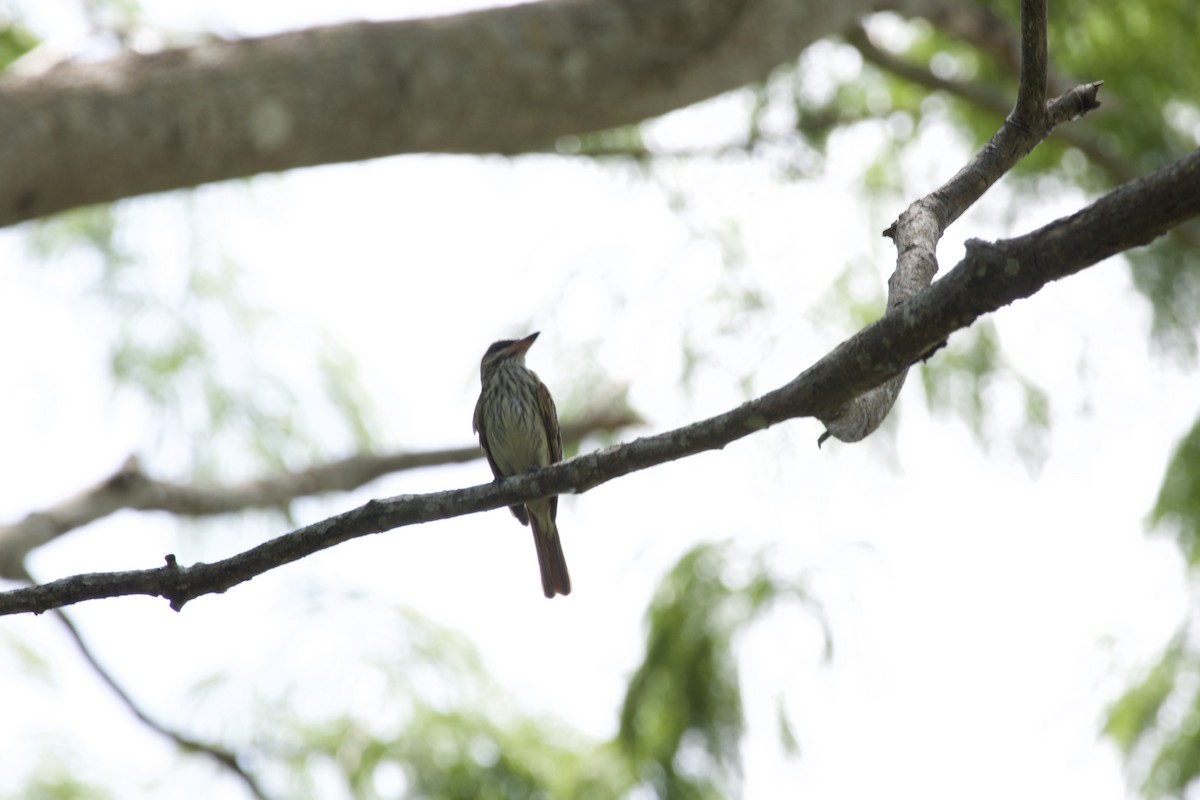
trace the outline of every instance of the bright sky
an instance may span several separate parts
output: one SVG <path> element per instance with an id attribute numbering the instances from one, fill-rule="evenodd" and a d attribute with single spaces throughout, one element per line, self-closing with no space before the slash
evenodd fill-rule
<path id="1" fill-rule="evenodd" d="M 560 522 L 576 592 L 552 603 L 541 598 L 530 535 L 502 511 L 357 540 L 171 613 L 164 602 L 142 598 L 89 603 L 72 610 L 101 657 L 152 711 L 203 737 L 237 729 L 259 685 L 272 694 L 287 674 L 297 707 L 314 713 L 373 707 L 364 662 L 392 655 L 399 643 L 381 604 L 406 604 L 477 642 L 490 672 L 527 709 L 550 712 L 594 737 L 612 736 L 624 683 L 640 656 L 642 614 L 659 577 L 695 542 L 732 539 L 747 551 L 768 546 L 780 568 L 808 575 L 833 624 L 834 660 L 821 664 L 817 625 L 793 608 L 772 615 L 739 644 L 750 729 L 745 745 L 746 797 L 1126 797 L 1115 749 L 1096 735 L 1104 708 L 1172 633 L 1185 607 L 1182 564 L 1167 540 L 1146 538 L 1144 523 L 1173 443 L 1193 417 L 1200 381 L 1147 354 L 1147 305 L 1132 294 L 1126 267 L 1112 261 L 994 315 L 1009 365 L 1049 391 L 1054 423 L 1047 462 L 1031 473 L 1007 444 L 1020 413 L 1015 389 L 998 380 L 990 450 L 980 449 L 957 418 L 927 413 L 915 373 L 899 403 L 896 439 L 816 449 L 817 422 L 789 422 L 718 452 L 636 474 L 560 504 Z M 299 172 L 198 191 L 189 203 L 206 246 L 243 266 L 249 294 L 278 313 L 283 331 L 266 349 L 280 376 L 303 376 L 317 327 L 355 354 L 383 425 L 381 447 L 427 448 L 469 443 L 479 355 L 494 338 L 541 329 L 528 361 L 560 398 L 622 383 L 655 433 L 740 403 L 745 374 L 757 393 L 784 383 L 852 331 L 830 295 L 845 262 L 860 264 L 851 285 L 860 297 L 882 293 L 892 255 L 877 234 L 902 208 L 873 208 L 852 184 L 883 132 L 863 128 L 834 139 L 827 177 L 780 186 L 759 165 L 671 167 L 658 182 L 618 169 L 551 159 L 402 158 Z M 6 458 L 0 461 L 0 518 L 12 520 L 98 481 L 132 452 L 150 451 L 143 409 L 109 390 L 96 308 L 76 298 L 83 264 L 50 272 L 24 260 L 18 231 L 0 232 L 0 338 L 13 343 L 4 377 Z M 112 787 L 117 797 L 238 797 L 237 787 L 198 759 L 183 759 L 132 719 L 81 664 L 53 618 L 2 619 L 0 642 L 20 641 L 49 662 L 49 678 L 30 677 L 12 648 L 0 645 L 0 793 L 14 789 L 41 750 L 65 754 L 79 777 Z M 39 577 L 157 566 L 170 550 L 185 563 L 222 557 L 288 529 L 279 519 L 226 520 L 182 531 L 156 516 L 122 513 L 39 550 L 31 565 Z M 396 4 L 264 4 L 145 2 L 154 24 L 255 34 L 343 17 L 396 17 Z M 125 203 L 132 245 L 152 254 L 156 279 L 170 285 L 188 265 L 187 218 L 176 195 Z M 957 262 L 963 239 L 1026 230 L 1080 206 L 1073 195 L 1015 213 L 999 190 L 953 228 L 939 253 L 945 269 Z M 399 475 L 357 494 L 296 503 L 298 525 L 377 497 L 471 485 L 491 478 L 483 461 L 466 466 Z M 658 141 L 685 144 L 737 126 L 740 100 L 727 98 L 672 116 L 653 129 Z M 908 168 L 917 185 L 930 188 L 959 168 L 966 152 L 946 133 L 932 129 Z M 776 704 L 781 698 L 799 734 L 803 758 L 788 760 L 777 745 Z M 707 357 L 690 395 L 679 392 L 683 335 Z M 768 298 L 766 310 L 747 316 L 719 296 L 750 288 Z M 712 231 L 735 226 L 744 258 L 730 267 Z M 70 42 L 66 1 L 39 5 Z M 199 696 L 195 684 L 218 673 L 230 684 Z M 674 212 L 663 185 L 682 191 L 691 205 Z"/>

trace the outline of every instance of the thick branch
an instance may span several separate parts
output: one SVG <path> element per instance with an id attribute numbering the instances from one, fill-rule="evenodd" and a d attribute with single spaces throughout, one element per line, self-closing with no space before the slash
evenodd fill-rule
<path id="1" fill-rule="evenodd" d="M 415 152 L 512 153 L 544 149 L 561 136 L 635 123 L 758 80 L 820 38 L 845 29 L 870 0 L 831 3 L 784 0 L 551 0 L 428 20 L 330 26 L 241 41 L 213 41 L 190 48 L 148 55 L 127 55 L 101 64 L 66 64 L 34 77 L 10 76 L 0 86 L 0 226 L 82 205 L 290 168 Z"/>
<path id="2" fill-rule="evenodd" d="M 0 614 L 37 612 L 91 599 L 138 594 L 166 597 L 175 610 L 202 594 L 222 592 L 259 574 L 347 540 L 400 527 L 497 508 L 556 494 L 584 491 L 629 473 L 716 448 L 788 419 L 807 416 L 827 417 L 851 399 L 899 374 L 937 348 L 952 333 L 967 326 L 982 315 L 1037 292 L 1045 284 L 1067 276 L 1132 247 L 1144 245 L 1180 222 L 1200 214 L 1200 149 L 1176 163 L 1114 191 L 1078 213 L 1020 237 L 989 244 L 973 239 L 963 260 L 941 280 L 838 347 L 786 385 L 723 414 L 674 430 L 581 456 L 543 470 L 472 488 L 375 500 L 343 514 L 312 524 L 221 561 L 180 568 L 170 556 L 166 568 L 81 575 L 0 594 Z"/>
<path id="3" fill-rule="evenodd" d="M 114 475 L 48 509 L 30 513 L 24 519 L 9 525 L 0 525 L 0 577 L 21 580 L 27 575 L 24 564 L 28 554 L 62 535 L 121 510 L 164 511 L 180 516 L 199 517 L 238 512 L 253 508 L 281 508 L 299 497 L 334 492 L 352 491 L 380 477 L 400 471 L 467 462 L 481 458 L 484 452 L 476 445 L 445 450 L 383 454 L 360 454 L 296 471 L 286 471 L 264 478 L 231 485 L 201 486 L 179 484 L 153 478 L 143 472 L 136 457 L 130 457 Z M 601 407 L 563 424 L 560 431 L 568 448 L 578 445 L 585 437 L 599 433 L 613 434 L 644 422 L 617 401 L 609 407 Z"/>

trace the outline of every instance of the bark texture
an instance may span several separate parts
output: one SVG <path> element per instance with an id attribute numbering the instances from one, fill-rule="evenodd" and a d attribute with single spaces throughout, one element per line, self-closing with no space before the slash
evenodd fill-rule
<path id="1" fill-rule="evenodd" d="M 83 205 L 273 171 L 407 153 L 515 153 L 550 148 L 558 137 L 638 122 L 758 80 L 820 38 L 843 30 L 870 4 L 865 0 L 554 0 L 421 21 L 348 23 L 238 41 L 215 40 L 194 47 L 91 64 L 64 64 L 40 75 L 0 80 L 0 227 Z"/>

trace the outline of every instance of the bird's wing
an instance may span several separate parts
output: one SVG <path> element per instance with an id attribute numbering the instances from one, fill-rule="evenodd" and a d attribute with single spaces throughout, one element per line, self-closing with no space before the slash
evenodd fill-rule
<path id="1" fill-rule="evenodd" d="M 484 416 L 481 412 L 482 398 L 482 393 L 480 399 L 477 403 L 473 417 L 473 431 L 478 434 L 480 443 L 495 479 L 499 480 L 507 476 L 503 476 L 493 457 L 488 442 L 484 422 Z M 524 525 L 528 525 L 529 521 L 527 511 L 523 505 L 514 505 L 509 507 L 514 516 Z"/>
<path id="2" fill-rule="evenodd" d="M 543 421 L 546 427 L 546 432 L 550 453 L 550 464 L 556 463 L 562 460 L 562 447 L 560 427 L 555 404 L 546 385 L 539 380 L 538 391 L 539 407 L 546 409 L 548 413 L 544 416 Z M 550 503 L 552 520 L 556 518 L 558 496 L 553 496 Z"/>

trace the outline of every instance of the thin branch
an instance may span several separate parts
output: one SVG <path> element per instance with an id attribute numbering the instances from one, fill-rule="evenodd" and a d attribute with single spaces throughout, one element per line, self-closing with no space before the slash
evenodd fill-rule
<path id="1" fill-rule="evenodd" d="M 0 594 L 0 615 L 43 611 L 86 600 L 138 594 L 165 597 L 176 611 L 198 596 L 224 591 L 265 572 L 350 539 L 410 525 L 484 511 L 557 494 L 580 493 L 632 472 L 723 446 L 775 424 L 798 417 L 827 418 L 854 397 L 891 379 L 938 348 L 952 332 L 969 326 L 978 317 L 1033 294 L 1049 282 L 1066 277 L 1127 249 L 1146 244 L 1184 220 L 1200 215 L 1200 149 L 1174 164 L 1111 192 L 1083 210 L 1023 236 L 993 243 L 970 240 L 965 258 L 941 280 L 839 346 L 786 385 L 727 412 L 678 429 L 577 457 L 545 469 L 466 489 L 382 499 L 301 528 L 221 561 L 182 567 L 170 555 L 164 568 L 80 575 Z"/>
<path id="2" fill-rule="evenodd" d="M 1002 117 L 1011 111 L 1010 102 L 1004 94 L 989 87 L 940 77 L 929 70 L 904 60 L 878 47 L 862 27 L 855 27 L 846 37 L 847 43 L 855 47 L 867 62 L 902 79 L 931 90 L 944 92 L 960 99 L 980 109 Z M 1107 174 L 1114 184 L 1125 183 L 1137 177 L 1137 173 L 1130 164 L 1116 155 L 1097 138 L 1078 128 L 1069 126 L 1055 129 L 1054 137 L 1078 149 Z"/>
<path id="3" fill-rule="evenodd" d="M 981 110 L 1003 117 L 1010 111 L 1009 101 L 1002 93 L 985 86 L 939 77 L 929 70 L 907 61 L 878 47 L 861 26 L 855 26 L 846 36 L 847 43 L 856 48 L 867 62 L 902 79 L 931 90 L 943 92 L 966 102 Z M 1077 149 L 1086 156 L 1089 162 L 1099 168 L 1114 186 L 1134 180 L 1139 174 L 1134 165 L 1117 154 L 1098 137 L 1078 127 L 1065 126 L 1054 129 L 1054 138 Z M 1176 242 L 1200 252 L 1200 225 L 1192 223 L 1179 226 L 1171 231 Z"/>
<path id="4" fill-rule="evenodd" d="M 0 526 L 0 576 L 20 580 L 25 574 L 24 562 L 29 553 L 68 532 L 122 510 L 164 511 L 181 516 L 200 517 L 238 512 L 254 508 L 279 508 L 302 496 L 351 491 L 385 475 L 407 470 L 468 462 L 482 458 L 483 453 L 477 445 L 442 450 L 383 454 L 360 454 L 296 471 L 286 471 L 264 478 L 233 484 L 214 486 L 183 485 L 145 475 L 136 456 L 131 456 L 114 474 L 83 491 L 44 510 L 32 512 L 16 523 Z M 589 435 L 612 434 L 644 422 L 638 415 L 616 402 L 594 409 L 562 425 L 562 437 L 569 446 L 576 446 Z"/>
<path id="5" fill-rule="evenodd" d="M 982 5 L 945 0 L 884 0 L 876 9 L 894 11 L 908 17 L 924 19 L 933 26 L 970 45 L 986 55 L 1002 69 L 1011 75 L 1018 76 L 1021 62 L 1021 39 L 1018 32 L 1008 20 L 992 9 Z M 1048 91 L 1053 94 L 1061 94 L 1071 86 L 1070 82 L 1048 67 L 1046 72 Z"/>
<path id="6" fill-rule="evenodd" d="M 936 247 L 945 230 L 1060 123 L 1098 107 L 1098 83 L 1078 87 L 1046 104 L 1046 0 L 1022 0 L 1022 59 L 1017 99 L 1013 110 L 990 141 L 959 172 L 940 188 L 913 203 L 885 233 L 894 240 L 898 253 L 896 268 L 889 280 L 888 313 L 894 312 L 930 285 L 938 269 Z M 890 413 L 908 373 L 904 371 L 848 402 L 831 415 L 820 419 L 827 427 L 817 444 L 832 436 L 847 443 L 861 440 L 878 428 Z"/>
<path id="7" fill-rule="evenodd" d="M 1012 107 L 1011 100 L 1006 93 L 986 85 L 966 82 L 940 77 L 928 69 L 906 60 L 876 45 L 863 25 L 855 25 L 845 36 L 845 41 L 857 50 L 865 61 L 897 77 L 927 89 L 946 92 L 975 106 L 1003 116 L 1008 114 Z"/>
<path id="8" fill-rule="evenodd" d="M 186 736 L 154 718 L 137 703 L 133 698 L 101 664 L 68 614 L 60 608 L 52 611 L 61 622 L 89 665 L 96 674 L 118 698 L 144 725 L 173 742 L 181 751 L 199 753 L 208 757 L 240 780 L 253 796 L 261 800 L 269 800 L 268 796 L 251 774 L 244 769 L 235 754 L 218 746 Z"/>
<path id="9" fill-rule="evenodd" d="M 1047 0 L 1021 0 L 1021 53 L 1018 94 L 1013 116 L 1018 124 L 1023 124 L 1033 127 L 1040 123 L 1044 114 L 1044 106 L 1047 94 Z"/>

